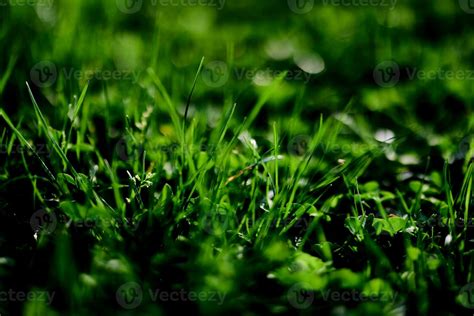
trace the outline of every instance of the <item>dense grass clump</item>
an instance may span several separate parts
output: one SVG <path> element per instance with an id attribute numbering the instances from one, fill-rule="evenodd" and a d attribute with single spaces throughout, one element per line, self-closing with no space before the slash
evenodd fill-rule
<path id="1" fill-rule="evenodd" d="M 339 315 L 460 315 L 474 312 L 473 129 L 474 32 L 469 1 L 420 3 L 379 1 L 281 1 L 102 1 L 82 0 L 20 2 L 11 0 L 0 10 L 0 315 L 115 315 L 208 314 L 264 315 L 268 314 Z"/>

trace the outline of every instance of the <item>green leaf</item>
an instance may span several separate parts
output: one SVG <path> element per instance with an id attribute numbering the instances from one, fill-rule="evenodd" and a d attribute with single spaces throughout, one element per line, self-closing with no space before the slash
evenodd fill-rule
<path id="1" fill-rule="evenodd" d="M 403 230 L 407 225 L 408 219 L 396 216 L 394 217 L 389 217 L 387 220 L 379 218 L 375 218 L 373 224 L 373 226 L 375 230 L 377 235 L 381 234 L 382 232 L 386 232 L 390 234 L 395 234 Z"/>
<path id="2" fill-rule="evenodd" d="M 303 283 L 309 286 L 308 290 L 314 290 L 314 291 L 323 289 L 327 285 L 327 280 L 324 276 L 328 271 L 329 264 L 324 262 L 320 259 L 305 253 L 300 252 L 295 255 L 294 259 L 289 266 L 284 266 L 276 270 L 273 274 L 279 281 L 287 285 L 293 285 L 297 283 Z"/>

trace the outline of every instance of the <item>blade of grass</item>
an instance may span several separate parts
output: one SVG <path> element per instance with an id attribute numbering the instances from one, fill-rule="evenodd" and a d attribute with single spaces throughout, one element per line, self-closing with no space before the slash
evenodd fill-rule
<path id="1" fill-rule="evenodd" d="M 188 114 L 188 112 L 192 97 L 197 83 L 198 77 L 201 72 L 205 58 L 203 56 L 202 58 L 197 71 L 194 78 L 191 90 L 188 96 L 185 111 L 184 116 L 183 127 L 183 131 L 185 131 L 186 122 Z"/>
<path id="2" fill-rule="evenodd" d="M 33 148 L 22 134 L 12 123 L 9 118 L 3 110 L 4 109 L 0 109 L 0 116 L 5 120 L 8 125 L 13 131 L 20 141 L 24 146 L 28 147 L 39 161 L 40 161 L 42 168 L 43 168 L 50 179 L 55 182 L 56 180 L 53 174 L 49 169 L 46 164 L 41 158 L 34 148 Z"/>
<path id="3" fill-rule="evenodd" d="M 11 55 L 8 63 L 7 68 L 2 77 L 0 81 L 0 95 L 2 94 L 7 82 L 10 77 L 12 73 L 17 60 L 17 56 L 18 55 L 15 54 Z"/>
<path id="4" fill-rule="evenodd" d="M 79 175 L 68 159 L 66 155 L 62 149 L 51 134 L 49 130 L 47 122 L 39 108 L 39 107 L 34 97 L 30 87 L 28 83 L 26 83 L 30 97 L 32 101 L 36 115 L 40 122 L 45 134 L 53 146 L 53 147 L 61 159 L 63 163 L 71 172 L 76 180 L 76 182 L 79 178 Z"/>
<path id="5" fill-rule="evenodd" d="M 277 88 L 282 82 L 285 78 L 288 72 L 284 72 L 278 76 L 260 97 L 247 118 L 246 122 L 243 125 L 242 131 L 243 130 L 247 130 L 251 125 L 258 115 L 262 108 L 267 102 L 274 93 Z"/>

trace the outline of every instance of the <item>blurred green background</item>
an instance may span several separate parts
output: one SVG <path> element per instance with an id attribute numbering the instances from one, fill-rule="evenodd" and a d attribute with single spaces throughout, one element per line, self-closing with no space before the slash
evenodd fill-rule
<path id="1" fill-rule="evenodd" d="M 350 102 L 352 112 L 361 116 L 373 129 L 386 128 L 393 130 L 397 137 L 414 135 L 431 144 L 443 144 L 443 149 L 448 149 L 447 136 L 460 141 L 472 127 L 473 59 L 474 40 L 471 14 L 467 13 L 457 1 L 405 2 L 374 1 L 363 7 L 364 1 L 296 1 L 262 2 L 213 0 L 205 1 L 118 1 L 33 1 L 34 5 L 20 5 L 13 0 L 5 0 L 1 13 L 1 73 L 13 68 L 0 97 L 9 113 L 20 113 L 29 102 L 23 82 L 33 80 L 37 73 L 51 67 L 55 77 L 43 87 L 36 87 L 51 105 L 45 109 L 54 116 L 63 117 L 73 96 L 78 94 L 93 73 L 116 72 L 105 79 L 92 80 L 89 97 L 94 99 L 91 111 L 104 114 L 107 93 L 109 121 L 119 121 L 125 113 L 131 116 L 139 116 L 154 97 L 154 91 L 147 83 L 147 68 L 151 68 L 159 75 L 176 104 L 185 104 L 198 65 L 203 55 L 209 72 L 221 77 L 221 67 L 227 77 L 216 84 L 205 84 L 210 80 L 199 80 L 193 100 L 193 109 L 219 116 L 228 104 L 237 103 L 237 113 L 242 117 L 249 113 L 264 85 L 280 71 L 290 70 L 286 82 L 272 97 L 271 106 L 264 108 L 260 118 L 263 131 L 272 120 L 283 121 L 287 113 L 308 127 L 322 113 L 328 116 L 346 109 Z M 378 64 L 393 60 L 399 67 L 399 82 L 392 87 L 383 87 L 377 84 Z M 462 72 L 462 77 L 446 80 L 442 71 Z M 435 71 L 434 78 L 420 79 L 419 72 Z"/>

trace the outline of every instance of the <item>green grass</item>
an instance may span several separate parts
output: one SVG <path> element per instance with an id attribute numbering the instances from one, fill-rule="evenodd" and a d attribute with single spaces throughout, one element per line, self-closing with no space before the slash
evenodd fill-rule
<path id="1" fill-rule="evenodd" d="M 221 11 L 211 5 L 175 6 L 146 2 L 138 13 L 126 14 L 118 1 L 68 1 L 53 4 L 20 5 L 11 3 L 0 11 L 0 147 L 0 315 L 85 315 L 99 313 L 106 315 L 216 314 L 389 315 L 457 315 L 473 313 L 474 304 L 470 297 L 474 284 L 473 235 L 474 127 L 472 81 L 465 78 L 445 78 L 435 71 L 453 70 L 469 76 L 474 50 L 471 17 L 458 5 L 437 1 L 428 5 L 400 1 L 392 11 L 382 7 L 341 7 L 319 3 L 305 15 L 292 12 L 286 2 L 226 2 Z M 383 61 L 394 61 L 399 69 L 400 81 L 380 82 L 379 71 Z M 436 74 L 432 80 L 413 70 Z M 428 24 L 435 25 L 431 32 L 425 31 Z"/>

